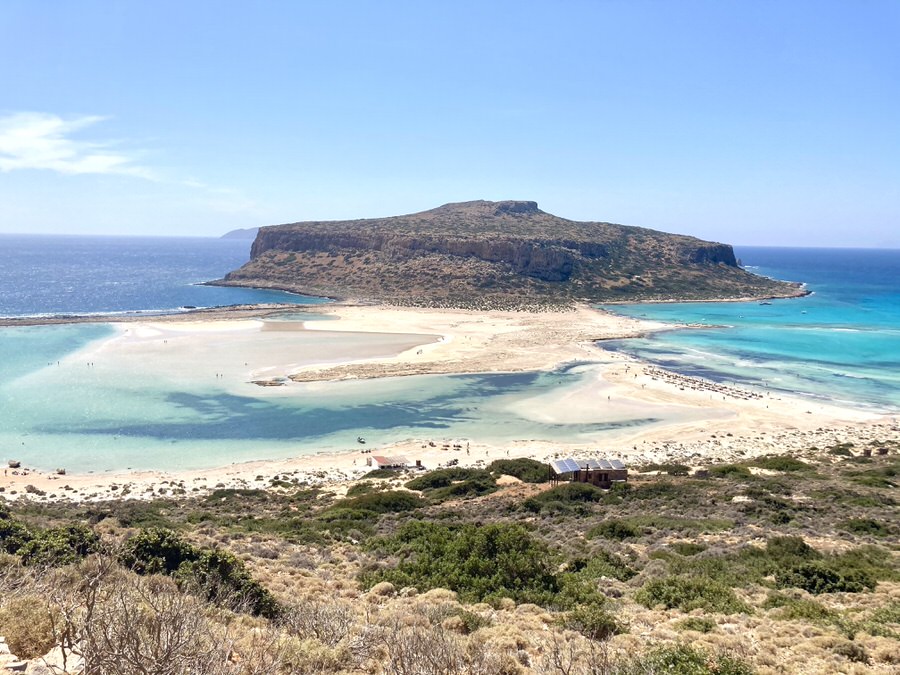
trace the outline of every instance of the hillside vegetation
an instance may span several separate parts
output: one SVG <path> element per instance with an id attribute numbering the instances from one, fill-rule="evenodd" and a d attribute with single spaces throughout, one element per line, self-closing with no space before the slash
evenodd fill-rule
<path id="1" fill-rule="evenodd" d="M 413 305 L 468 307 L 509 307 L 616 301 L 737 298 L 798 295 L 799 286 L 750 274 L 738 266 L 731 246 L 642 228 L 598 222 L 576 222 L 542 212 L 533 201 L 476 201 L 446 205 L 417 214 L 364 220 L 296 223 L 261 228 L 254 242 L 250 262 L 225 277 L 221 284 L 271 287 L 317 295 Z"/>
<path id="2" fill-rule="evenodd" d="M 35 658 L 61 647 L 72 663 L 84 658 L 89 672 L 498 674 L 639 674 L 895 672 L 900 663 L 900 566 L 898 562 L 898 442 L 884 441 L 888 455 L 865 456 L 864 449 L 845 446 L 712 467 L 689 474 L 679 465 L 645 467 L 626 484 L 607 492 L 587 485 L 548 485 L 532 461 L 505 460 L 482 469 L 451 468 L 413 475 L 382 472 L 336 489 L 309 488 L 284 475 L 266 489 L 224 490 L 186 499 L 72 504 L 11 503 L 0 516 L 0 632 L 19 658 Z M 521 474 L 533 483 L 498 480 L 505 469 Z"/>

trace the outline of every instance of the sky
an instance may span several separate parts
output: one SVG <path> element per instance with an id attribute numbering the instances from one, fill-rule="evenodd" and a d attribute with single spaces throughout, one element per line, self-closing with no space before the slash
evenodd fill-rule
<path id="1" fill-rule="evenodd" d="M 217 236 L 231 229 L 297 221 L 376 217 L 416 212 L 454 201 L 526 199 L 561 217 L 636 225 L 741 245 L 900 247 L 900 1 L 732 0 L 369 1 L 228 1 L 4 0 L 0 5 L 0 232 Z"/>

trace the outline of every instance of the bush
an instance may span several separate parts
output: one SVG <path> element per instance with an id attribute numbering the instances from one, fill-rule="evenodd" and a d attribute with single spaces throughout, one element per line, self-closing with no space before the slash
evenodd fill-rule
<path id="1" fill-rule="evenodd" d="M 714 631 L 717 624 L 713 619 L 705 617 L 698 617 L 690 616 L 676 623 L 675 627 L 680 630 L 687 631 L 694 631 L 702 633 L 708 633 Z"/>
<path id="2" fill-rule="evenodd" d="M 381 581 L 389 581 L 399 587 L 412 586 L 422 589 L 441 587 L 456 591 L 463 600 L 476 602 L 509 597 L 519 602 L 547 603 L 560 587 L 553 571 L 553 560 L 546 546 L 536 540 L 522 526 L 503 524 L 447 526 L 429 522 L 411 522 L 403 526 L 393 537 L 372 541 L 368 547 L 400 555 L 400 561 L 395 568 L 385 568 L 363 573 L 362 580 L 367 588 Z"/>
<path id="3" fill-rule="evenodd" d="M 516 459 L 502 459 L 493 461 L 488 467 L 488 471 L 498 475 L 510 475 L 528 483 L 546 483 L 549 479 L 549 470 L 547 465 L 532 459 L 526 458 L 520 458 Z"/>
<path id="4" fill-rule="evenodd" d="M 0 612 L 0 632 L 5 638 L 11 652 L 22 659 L 36 659 L 47 653 L 56 643 L 53 628 L 56 613 L 46 599 L 31 594 L 6 600 Z"/>
<path id="5" fill-rule="evenodd" d="M 671 549 L 680 555 L 688 557 L 705 551 L 707 547 L 704 545 L 691 542 L 673 542 L 670 546 Z"/>
<path id="6" fill-rule="evenodd" d="M 15 554 L 29 541 L 32 539 L 32 534 L 24 525 L 7 517 L 0 517 L 0 549 L 8 553 Z"/>
<path id="7" fill-rule="evenodd" d="M 591 640 L 604 641 L 615 635 L 625 632 L 625 627 L 600 603 L 592 602 L 578 607 L 568 613 L 564 622 L 565 626 L 580 633 Z"/>
<path id="8" fill-rule="evenodd" d="M 411 511 L 425 504 L 423 499 L 417 495 L 407 491 L 400 490 L 395 491 L 371 492 L 337 502 L 332 508 L 338 508 L 353 509 L 378 513 L 389 513 Z"/>
<path id="9" fill-rule="evenodd" d="M 747 466 L 739 464 L 725 464 L 710 467 L 708 471 L 710 476 L 722 478 L 745 479 L 752 478 L 752 474 Z"/>
<path id="10" fill-rule="evenodd" d="M 578 483 L 565 483 L 527 499 L 523 504 L 524 508 L 535 513 L 543 510 L 554 511 L 564 511 L 582 507 L 586 504 L 600 501 L 604 496 L 604 491 L 590 484 Z"/>
<path id="11" fill-rule="evenodd" d="M 433 471 L 407 482 L 405 485 L 408 489 L 422 491 L 431 501 L 440 502 L 448 499 L 482 495 L 494 492 L 497 488 L 495 479 L 489 472 L 481 469 L 475 469 L 456 467 L 452 467 Z"/>
<path id="12" fill-rule="evenodd" d="M 661 605 L 668 609 L 677 608 L 684 612 L 691 612 L 697 608 L 711 613 L 715 612 L 728 614 L 749 612 L 750 608 L 737 597 L 732 589 L 718 582 L 703 578 L 696 578 L 684 576 L 671 576 L 661 579 L 655 579 L 645 584 L 635 595 L 635 600 L 646 607 L 651 608 Z"/>
<path id="13" fill-rule="evenodd" d="M 752 465 L 763 469 L 772 471 L 791 472 L 805 471 L 811 468 L 809 464 L 801 461 L 789 456 L 771 456 L 761 457 L 753 460 Z"/>
<path id="14" fill-rule="evenodd" d="M 889 528 L 880 522 L 869 518 L 853 518 L 838 523 L 837 527 L 853 534 L 881 537 L 887 536 L 891 533 Z"/>
<path id="15" fill-rule="evenodd" d="M 753 675 L 754 669 L 743 660 L 726 653 L 713 656 L 701 649 L 684 644 L 676 644 L 659 647 L 640 657 L 624 668 L 618 670 L 617 675 L 655 675 L 659 673 L 670 675 Z"/>
<path id="16" fill-rule="evenodd" d="M 478 478 L 487 478 L 493 481 L 493 479 L 488 472 L 482 469 L 478 469 L 458 467 L 447 468 L 431 471 L 412 480 L 408 481 L 404 486 L 410 490 L 423 491 L 446 487 L 458 482 Z"/>
<path id="17" fill-rule="evenodd" d="M 643 534 L 642 530 L 629 522 L 625 520 L 617 519 L 608 519 L 587 531 L 586 536 L 590 538 L 599 536 L 608 539 L 621 541 L 626 539 L 639 537 Z"/>
<path id="18" fill-rule="evenodd" d="M 217 550 L 202 550 L 184 541 L 175 532 L 155 528 L 140 532 L 126 542 L 120 555 L 120 562 L 140 575 L 164 574 L 173 576 L 183 585 L 218 604 L 272 618 L 276 617 L 279 609 L 272 595 L 258 583 L 252 579 L 243 562 L 228 552 Z"/>
<path id="19" fill-rule="evenodd" d="M 800 588 L 812 594 L 840 592 L 862 592 L 875 589 L 876 581 L 870 575 L 858 570 L 847 570 L 843 574 L 826 563 L 817 561 L 805 563 L 780 571 L 776 575 L 776 583 L 779 588 L 793 587 Z"/>
<path id="20" fill-rule="evenodd" d="M 98 550 L 99 546 L 99 537 L 88 527 L 80 525 L 58 527 L 40 531 L 21 547 L 18 552 L 24 564 L 63 565 L 72 563 Z"/>

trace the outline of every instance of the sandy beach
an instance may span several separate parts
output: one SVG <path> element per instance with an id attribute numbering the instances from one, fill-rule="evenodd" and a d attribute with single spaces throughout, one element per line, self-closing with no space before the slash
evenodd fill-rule
<path id="1" fill-rule="evenodd" d="M 856 409 L 756 390 L 732 387 L 672 373 L 596 346 L 598 340 L 638 336 L 670 326 L 622 317 L 586 307 L 556 312 L 524 312 L 445 310 L 335 304 L 313 308 L 333 321 L 265 321 L 266 311 L 204 313 L 122 323 L 113 337 L 97 346 L 98 362 L 115 364 L 117 359 L 151 360 L 160 377 L 185 377 L 186 363 L 227 363 L 214 373 L 236 388 L 271 396 L 290 396 L 292 389 L 313 382 L 437 374 L 548 371 L 566 364 L 578 364 L 588 373 L 577 387 L 522 403 L 521 415 L 553 422 L 628 415 L 646 409 L 667 411 L 666 423 L 621 430 L 604 442 L 569 443 L 523 438 L 499 444 L 478 439 L 421 435 L 382 446 L 362 446 L 354 452 L 312 454 L 285 459 L 236 463 L 203 470 L 82 473 L 55 474 L 27 468 L 6 469 L 0 483 L 6 498 L 97 500 L 119 497 L 185 496 L 223 487 L 266 487 L 274 480 L 337 485 L 367 473 L 366 461 L 372 454 L 401 455 L 430 469 L 455 459 L 460 465 L 477 465 L 507 457 L 530 457 L 541 460 L 560 455 L 619 457 L 632 466 L 670 460 L 696 466 L 764 454 L 781 453 L 802 454 L 848 441 L 860 446 L 898 436 L 899 430 L 895 419 Z M 300 358 L 288 348 L 291 333 L 299 331 L 324 339 L 321 353 Z M 339 349 L 341 338 L 362 334 L 373 337 L 367 348 Z"/>

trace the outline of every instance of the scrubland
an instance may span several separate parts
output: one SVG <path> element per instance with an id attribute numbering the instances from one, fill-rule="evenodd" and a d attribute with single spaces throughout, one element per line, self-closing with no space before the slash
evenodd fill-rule
<path id="1" fill-rule="evenodd" d="M 825 673 L 892 673 L 900 669 L 900 523 L 896 499 L 900 468 L 897 439 L 886 439 L 865 447 L 843 445 L 696 469 L 674 464 L 636 467 L 626 483 L 607 491 L 580 484 L 548 485 L 545 466 L 531 460 L 500 460 L 483 470 L 452 467 L 425 473 L 375 472 L 353 483 L 312 488 L 286 476 L 261 489 L 223 489 L 201 497 L 93 503 L 12 502 L 0 515 L 0 632 L 18 659 L 31 659 L 34 673 L 42 662 L 89 673 L 309 673 L 474 674 Z"/>

